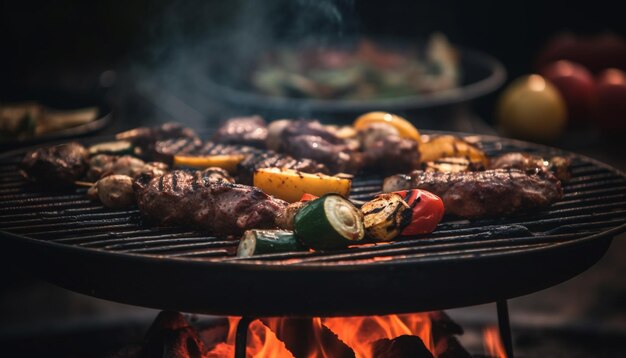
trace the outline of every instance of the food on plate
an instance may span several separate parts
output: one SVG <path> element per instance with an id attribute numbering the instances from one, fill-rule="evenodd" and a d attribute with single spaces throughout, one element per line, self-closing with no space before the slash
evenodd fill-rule
<path id="1" fill-rule="evenodd" d="M 260 116 L 256 115 L 255 116 L 245 117 L 238 117 L 229 119 L 220 126 L 213 136 L 213 140 L 217 143 L 232 144 L 244 144 L 264 148 L 268 135 L 268 130 L 265 121 Z"/>
<path id="2" fill-rule="evenodd" d="M 254 186 L 261 188 L 264 192 L 290 202 L 297 202 L 303 195 L 307 193 L 319 196 L 329 193 L 336 193 L 346 197 L 349 194 L 351 186 L 351 180 L 319 173 L 314 174 L 304 173 L 292 169 L 272 168 L 262 168 L 255 171 L 253 182 Z"/>
<path id="3" fill-rule="evenodd" d="M 573 123 L 576 122 L 589 121 L 594 100 L 595 93 L 595 85 L 593 76 L 587 69 L 579 64 L 565 60 L 559 60 L 545 66 L 540 72 L 541 75 L 558 89 L 564 100 L 567 106 L 568 120 Z"/>
<path id="4" fill-rule="evenodd" d="M 402 229 L 401 234 L 407 236 L 426 234 L 433 232 L 443 217 L 445 210 L 443 200 L 434 194 L 424 190 L 417 189 L 402 190 L 393 193 L 398 195 L 407 203 L 410 208 L 410 216 L 409 223 Z"/>
<path id="5" fill-rule="evenodd" d="M 319 198 L 311 201 L 298 211 L 295 217 L 294 227 L 296 235 L 304 245 L 315 250 L 329 250 L 345 248 L 350 245 L 359 243 L 363 238 L 365 234 L 362 212 L 357 208 L 348 200 L 337 194 L 327 194 Z"/>
<path id="6" fill-rule="evenodd" d="M 87 163 L 88 153 L 84 146 L 75 142 L 40 148 L 30 151 L 26 154 L 21 163 L 21 167 L 22 171 L 27 178 L 31 180 L 44 182 L 53 186 L 73 186 L 74 181 L 80 179 L 85 173 L 87 169 Z"/>
<path id="7" fill-rule="evenodd" d="M 280 230 L 247 230 L 243 234 L 237 249 L 237 257 L 249 257 L 257 255 L 299 251 L 305 251 L 308 249 L 298 241 L 295 235 L 292 231 Z"/>
<path id="8" fill-rule="evenodd" d="M 563 98 L 554 86 L 539 75 L 534 74 L 529 76 L 522 77 L 514 81 L 501 95 L 496 110 L 500 128 L 507 135 L 537 141 L 549 141 L 558 138 L 565 127 L 567 120 L 567 109 Z"/>
<path id="9" fill-rule="evenodd" d="M 489 161 L 486 155 L 481 149 L 461 138 L 451 135 L 431 136 L 428 141 L 421 143 L 419 147 L 422 162 L 434 162 L 441 159 L 448 158 L 464 158 L 475 165 L 487 167 L 489 163 Z"/>
<path id="10" fill-rule="evenodd" d="M 115 175 L 110 175 L 98 180 L 88 191 L 87 195 L 91 198 L 100 200 L 104 206 L 111 208 L 124 208 L 132 205 L 136 203 L 133 187 L 133 180 L 131 177 L 126 175 L 114 174 Z"/>
<path id="11" fill-rule="evenodd" d="M 355 48 L 338 47 L 312 48 L 308 47 L 298 50 L 284 48 L 276 50 L 263 56 L 252 72 L 250 81 L 253 88 L 257 91 L 271 96 L 325 99 L 362 100 L 411 96 L 455 88 L 459 82 L 459 63 L 456 51 L 443 34 L 436 33 L 431 36 L 424 52 L 412 47 L 402 50 L 390 46 L 382 46 L 370 40 L 362 39 Z"/>
<path id="12" fill-rule="evenodd" d="M 36 102 L 24 102 L 26 103 L 4 104 L 0 105 L 0 141 L 39 136 L 86 124 L 95 120 L 98 114 L 98 109 L 94 107 L 70 110 L 62 110 L 50 108 L 42 105 Z"/>
<path id="13" fill-rule="evenodd" d="M 541 171 L 530 175 L 523 171 L 516 169 L 491 169 L 485 171 L 450 173 L 414 171 L 407 175 L 400 174 L 385 179 L 383 185 L 383 192 L 391 192 L 410 189 L 422 189 L 433 193 L 441 198 L 444 204 L 446 213 L 466 218 L 474 218 L 497 217 L 537 209 L 545 208 L 562 198 L 563 194 L 560 182 L 551 172 Z"/>
<path id="14" fill-rule="evenodd" d="M 186 167 L 200 169 L 211 167 L 217 167 L 222 168 L 230 173 L 236 173 L 239 163 L 241 163 L 246 156 L 243 154 L 225 154 L 221 155 L 196 156 L 184 155 L 174 155 L 173 167 Z"/>
<path id="15" fill-rule="evenodd" d="M 275 218 L 288 204 L 284 201 L 268 195 L 255 187 L 232 183 L 221 178 L 217 179 L 211 172 L 202 171 L 190 172 L 179 170 L 175 170 L 160 176 L 141 175 L 134 181 L 134 187 L 137 197 L 137 203 L 142 214 L 163 224 L 169 224 L 188 225 L 217 234 L 240 234 L 249 229 L 275 228 Z"/>
<path id="16" fill-rule="evenodd" d="M 371 201 L 365 203 L 361 208 L 364 219 L 364 225 L 367 237 L 377 241 L 388 241 L 399 235 L 406 226 L 410 223 L 411 217 L 411 208 L 403 199 L 400 195 L 392 193 L 379 195 Z"/>

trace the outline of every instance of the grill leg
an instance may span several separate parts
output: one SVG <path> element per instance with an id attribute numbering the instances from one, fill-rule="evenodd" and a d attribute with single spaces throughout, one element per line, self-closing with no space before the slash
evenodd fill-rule
<path id="1" fill-rule="evenodd" d="M 500 300 L 496 302 L 497 308 L 498 323 L 500 336 L 506 353 L 508 358 L 514 358 L 513 351 L 511 329 L 509 320 L 509 316 L 507 300 Z"/>
<path id="2" fill-rule="evenodd" d="M 243 316 L 238 323 L 236 332 L 235 345 L 235 358 L 246 358 L 246 352 L 248 329 L 249 325 L 252 320 L 248 317 Z"/>

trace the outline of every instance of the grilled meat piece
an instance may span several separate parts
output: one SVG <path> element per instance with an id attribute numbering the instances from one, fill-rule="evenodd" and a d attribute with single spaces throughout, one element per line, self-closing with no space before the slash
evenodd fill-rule
<path id="1" fill-rule="evenodd" d="M 259 189 L 254 187 L 236 184 L 222 180 L 216 180 L 206 171 L 189 172 L 180 170 L 175 170 L 164 175 L 151 178 L 147 176 L 141 176 L 135 181 L 134 186 L 140 211 L 149 218 L 155 219 L 164 224 L 174 224 L 191 225 L 218 234 L 240 234 L 247 229 L 258 228 L 273 228 L 276 216 L 287 206 L 286 202 L 272 197 L 264 193 Z"/>
<path id="2" fill-rule="evenodd" d="M 351 147 L 347 141 L 341 138 L 317 121 L 307 120 L 297 120 L 291 122 L 283 128 L 281 132 L 282 142 L 280 148 L 286 153 L 298 159 L 311 159 L 324 164 L 334 172 L 341 172 L 352 173 L 357 171 L 360 167 L 360 155 Z"/>
<path id="3" fill-rule="evenodd" d="M 345 144 L 344 140 L 338 136 L 316 120 L 293 120 L 280 132 L 284 140 L 285 139 L 302 135 L 307 135 L 320 137 L 329 143 L 337 145 L 341 145 Z"/>
<path id="4" fill-rule="evenodd" d="M 419 168 L 420 164 L 420 154 L 418 148 L 418 142 L 397 136 L 389 136 L 373 143 L 370 147 L 366 149 L 363 155 L 364 166 L 371 169 L 381 171 L 384 173 L 390 173 L 411 170 Z"/>
<path id="5" fill-rule="evenodd" d="M 136 145 L 142 145 L 157 142 L 155 141 L 176 138 L 198 138 L 197 134 L 192 129 L 185 127 L 178 123 L 168 122 L 159 126 L 151 127 L 141 127 L 117 134 L 116 137 L 119 140 L 126 140 L 131 142 Z"/>
<path id="6" fill-rule="evenodd" d="M 311 159 L 324 164 L 328 166 L 332 172 L 339 173 L 354 173 L 360 168 L 360 156 L 358 153 L 345 151 L 345 146 L 333 144 L 327 141 L 323 138 L 319 136 L 309 135 L 300 135 L 298 136 L 290 137 L 286 139 L 284 144 L 285 152 L 296 158 L 302 159 L 306 158 Z"/>
<path id="7" fill-rule="evenodd" d="M 156 142 L 169 139 L 178 139 L 183 138 L 194 139 L 198 139 L 197 134 L 192 129 L 185 127 L 178 123 L 167 123 L 154 127 L 141 127 L 117 134 L 116 137 L 119 140 L 128 140 L 136 146 L 136 152 L 143 157 L 150 157 L 153 153 Z"/>
<path id="8" fill-rule="evenodd" d="M 131 177 L 131 178 L 145 172 L 150 172 L 154 175 L 159 175 L 164 174 L 168 167 L 166 164 L 159 162 L 150 162 L 146 163 L 142 160 L 128 155 L 122 156 L 114 156 L 102 154 L 92 157 L 89 161 L 89 169 L 87 173 L 87 180 L 95 181 L 109 175 L 125 175 Z"/>
<path id="9" fill-rule="evenodd" d="M 497 169 L 477 172 L 470 172 L 450 173 L 415 171 L 408 175 L 397 175 L 385 179 L 382 190 L 386 192 L 415 188 L 429 191 L 441 197 L 445 206 L 446 213 L 466 218 L 472 218 L 495 217 L 547 207 L 561 198 L 563 194 L 560 182 L 556 177 L 549 172 L 541 171 L 531 175 L 517 169 Z"/>
<path id="10" fill-rule="evenodd" d="M 261 148 L 265 148 L 265 144 L 268 134 L 268 130 L 265 122 L 260 116 L 256 115 L 256 116 L 232 118 L 224 122 L 213 136 L 213 140 L 218 143 L 231 144 L 243 144 Z"/>
<path id="11" fill-rule="evenodd" d="M 246 184 L 252 184 L 255 171 L 262 168 L 269 168 L 276 167 L 286 169 L 292 169 L 306 173 L 319 173 L 328 174 L 329 172 L 328 168 L 324 165 L 309 159 L 296 159 L 290 156 L 273 152 L 274 151 L 256 151 L 248 155 L 238 166 L 239 182 Z"/>
<path id="12" fill-rule="evenodd" d="M 171 164 L 174 155 L 184 155 L 189 154 L 195 151 L 199 148 L 203 146 L 203 142 L 198 138 L 172 138 L 174 139 L 159 140 L 154 143 L 151 157 L 155 160 L 170 164 Z"/>
<path id="13" fill-rule="evenodd" d="M 75 142 L 70 143 L 37 149 L 27 153 L 21 163 L 22 172 L 28 179 L 56 186 L 70 186 L 74 185 L 74 181 L 81 178 L 84 174 L 87 168 L 88 151 L 83 146 Z"/>
<path id="14" fill-rule="evenodd" d="M 518 152 L 513 152 L 504 154 L 492 160 L 490 167 L 492 169 L 509 169 L 509 168 L 522 170 L 530 174 L 540 171 L 551 171 L 561 180 L 568 180 L 571 176 L 569 169 L 570 162 L 567 158 L 555 156 L 549 160 L 546 160 L 539 156 Z"/>

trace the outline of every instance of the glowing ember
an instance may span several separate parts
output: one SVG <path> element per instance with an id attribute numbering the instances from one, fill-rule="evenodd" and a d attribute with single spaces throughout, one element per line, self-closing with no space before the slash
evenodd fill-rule
<path id="1" fill-rule="evenodd" d="M 485 352 L 489 357 L 507 358 L 507 356 L 500 337 L 497 327 L 492 326 L 484 329 L 483 331 L 484 339 L 483 341 L 484 343 Z"/>

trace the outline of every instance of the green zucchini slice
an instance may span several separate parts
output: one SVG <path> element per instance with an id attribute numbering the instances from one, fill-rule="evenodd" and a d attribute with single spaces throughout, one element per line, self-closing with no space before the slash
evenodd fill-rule
<path id="1" fill-rule="evenodd" d="M 310 202 L 305 206 L 296 214 L 294 226 L 296 235 L 299 240 L 308 247 L 317 250 L 327 250 L 340 249 L 359 242 L 364 236 L 363 214 L 351 202 L 336 194 L 328 194 Z"/>
<path id="2" fill-rule="evenodd" d="M 280 230 L 247 230 L 242 237 L 237 250 L 237 257 L 249 257 L 257 255 L 275 253 L 301 251 L 307 251 L 306 247 L 301 244 L 295 237 L 294 233 L 290 231 Z"/>

